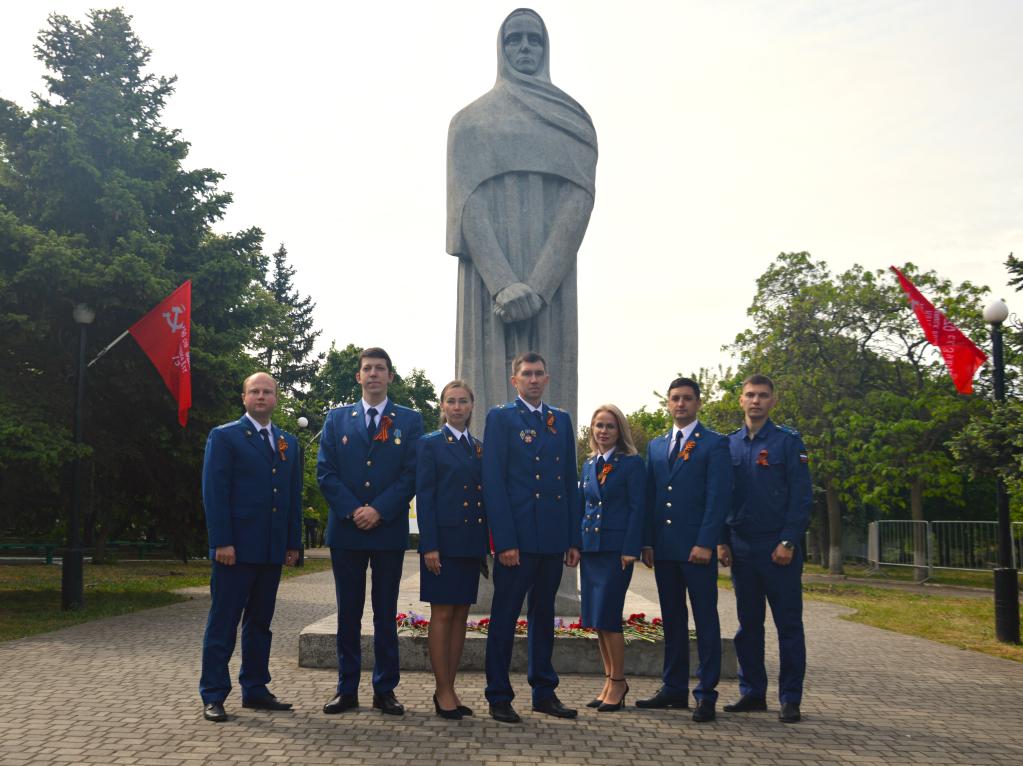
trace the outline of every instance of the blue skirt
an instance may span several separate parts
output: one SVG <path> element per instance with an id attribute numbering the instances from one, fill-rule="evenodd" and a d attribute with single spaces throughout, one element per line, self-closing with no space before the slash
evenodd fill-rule
<path id="1" fill-rule="evenodd" d="M 622 632 L 622 619 L 626 592 L 631 581 L 634 565 L 621 570 L 621 552 L 583 552 L 581 563 L 581 614 L 580 621 L 583 626 L 611 632 Z"/>
<path id="2" fill-rule="evenodd" d="M 473 604 L 477 601 L 481 556 L 470 557 L 450 556 L 441 553 L 441 571 L 439 575 L 435 575 L 426 568 L 423 556 L 420 556 L 420 600 L 428 603 L 447 604 Z"/>

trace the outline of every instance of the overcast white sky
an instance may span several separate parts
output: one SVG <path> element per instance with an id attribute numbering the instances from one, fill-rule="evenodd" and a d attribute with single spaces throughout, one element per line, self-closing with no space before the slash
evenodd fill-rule
<path id="1" fill-rule="evenodd" d="M 806 250 L 840 270 L 857 262 L 873 269 L 909 260 L 953 280 L 985 283 L 1018 310 L 1023 298 L 1007 290 L 1002 263 L 1009 252 L 1023 253 L 1023 44 L 1023 3 L 1014 0 L 657 2 L 601 5 L 588 0 L 546 0 L 531 5 L 545 18 L 551 38 L 551 79 L 588 108 L 600 141 L 595 209 L 580 255 L 580 418 L 608 400 L 628 411 L 650 404 L 674 374 L 730 361 L 720 348 L 742 330 L 757 277 L 779 252 Z M 483 1 L 355 3 L 139 2 L 123 2 L 142 41 L 153 50 L 152 72 L 180 78 L 163 120 L 193 145 L 188 164 L 219 169 L 235 199 L 221 229 L 263 228 L 268 251 L 287 245 L 301 292 L 313 295 L 324 347 L 331 341 L 387 347 L 400 371 L 420 366 L 439 387 L 453 374 L 456 260 L 445 253 L 445 150 L 449 118 L 495 82 L 497 26 L 516 3 Z M 0 29 L 0 95 L 30 106 L 30 93 L 43 87 L 31 46 L 51 10 L 81 18 L 100 2 L 28 1 L 6 4 Z"/>

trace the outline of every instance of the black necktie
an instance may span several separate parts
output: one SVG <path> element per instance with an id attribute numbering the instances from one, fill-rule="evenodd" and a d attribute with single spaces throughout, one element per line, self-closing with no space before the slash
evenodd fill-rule
<path id="1" fill-rule="evenodd" d="M 677 458 L 680 450 L 682 437 L 682 431 L 678 430 L 675 441 L 669 457 L 669 464 L 673 465 Z"/>
<path id="2" fill-rule="evenodd" d="M 261 428 L 259 433 L 265 444 L 269 452 L 272 461 L 274 455 L 274 450 L 271 441 L 268 429 L 266 428 Z"/>
<path id="3" fill-rule="evenodd" d="M 465 433 L 463 433 L 459 440 L 459 441 L 466 452 L 471 458 L 473 450 L 471 446 Z"/>
<path id="4" fill-rule="evenodd" d="M 535 410 L 534 409 L 534 414 L 537 419 L 540 423 L 542 427 L 543 422 L 543 418 L 542 411 L 539 409 Z"/>
<path id="5" fill-rule="evenodd" d="M 597 457 L 596 464 L 596 475 L 599 482 L 603 469 L 605 465 L 605 461 L 602 455 Z"/>
<path id="6" fill-rule="evenodd" d="M 377 409 L 371 406 L 366 412 L 370 419 L 368 425 L 368 433 L 371 440 L 375 437 L 377 430 L 377 424 L 376 417 L 378 413 Z"/>

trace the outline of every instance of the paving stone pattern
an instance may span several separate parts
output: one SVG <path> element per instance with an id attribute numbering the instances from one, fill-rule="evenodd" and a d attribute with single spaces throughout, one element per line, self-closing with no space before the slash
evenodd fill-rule
<path id="1" fill-rule="evenodd" d="M 201 595 L 186 603 L 91 623 L 0 645 L 0 764 L 120 764 L 146 766 L 181 764 L 466 764 L 677 764 L 699 759 L 700 766 L 835 764 L 1023 764 L 1023 665 L 843 621 L 841 606 L 807 602 L 809 674 L 801 724 L 785 726 L 777 721 L 774 699 L 769 713 L 731 715 L 720 712 L 720 704 L 737 698 L 736 681 L 723 682 L 717 722 L 697 725 L 682 711 L 640 711 L 631 706 L 634 699 L 654 692 L 656 679 L 634 679 L 626 712 L 600 714 L 582 707 L 600 686 L 600 677 L 564 676 L 558 696 L 581 709 L 578 721 L 563 721 L 531 712 L 525 678 L 515 678 L 522 725 L 501 725 L 486 717 L 482 673 L 460 676 L 462 701 L 476 709 L 477 716 L 457 722 L 442 721 L 432 713 L 432 675 L 406 673 L 396 693 L 409 710 L 404 717 L 389 717 L 371 709 L 369 674 L 364 673 L 361 710 L 327 717 L 319 709 L 334 693 L 335 672 L 297 668 L 297 636 L 302 627 L 334 611 L 333 583 L 329 571 L 283 582 L 274 624 L 273 691 L 297 706 L 292 713 L 272 713 L 242 709 L 237 693 L 228 698 L 229 722 L 217 725 L 203 721 L 197 689 L 200 645 L 209 599 Z M 655 600 L 653 577 L 641 568 L 634 579 L 636 599 Z M 736 627 L 731 592 L 721 591 L 723 630 Z M 769 673 L 776 674 L 776 646 L 769 641 Z"/>

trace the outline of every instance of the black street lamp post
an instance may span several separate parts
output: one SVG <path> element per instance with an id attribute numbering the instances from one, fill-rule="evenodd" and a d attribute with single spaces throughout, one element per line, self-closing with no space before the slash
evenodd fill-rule
<path id="1" fill-rule="evenodd" d="M 1008 496 L 1003 478 L 997 476 L 996 495 L 998 530 L 998 566 L 994 571 L 995 627 L 997 640 L 1006 643 L 1020 643 L 1019 597 L 1018 574 L 1012 560 L 1012 540 Z M 1003 300 L 995 300 L 984 310 L 984 318 L 991 326 L 994 396 L 999 403 L 1005 402 L 1004 363 L 1002 337 L 1002 325 L 1008 317 L 1008 308 Z"/>
<path id="2" fill-rule="evenodd" d="M 74 439 L 77 452 L 72 466 L 71 497 L 68 536 L 68 547 L 62 559 L 62 610 L 80 610 L 84 606 L 83 589 L 83 554 L 81 544 L 80 520 L 82 482 L 81 474 L 82 462 L 79 454 L 83 441 L 83 425 L 85 392 L 87 327 L 94 321 L 95 312 L 83 302 L 73 308 L 73 317 L 80 330 L 79 337 L 79 354 L 77 374 L 77 390 L 74 413 Z"/>

